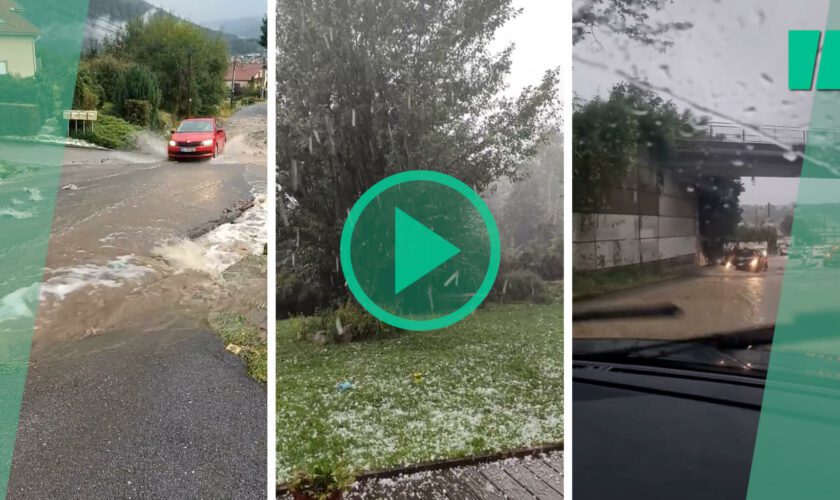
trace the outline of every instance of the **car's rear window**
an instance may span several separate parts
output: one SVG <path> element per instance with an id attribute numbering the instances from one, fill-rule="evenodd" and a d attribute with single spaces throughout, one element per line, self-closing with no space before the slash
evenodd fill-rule
<path id="1" fill-rule="evenodd" d="M 213 130 L 213 125 L 212 121 L 185 121 L 178 127 L 178 132 L 209 132 Z"/>

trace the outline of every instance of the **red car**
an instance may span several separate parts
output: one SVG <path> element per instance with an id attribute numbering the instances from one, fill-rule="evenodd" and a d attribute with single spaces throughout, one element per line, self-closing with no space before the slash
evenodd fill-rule
<path id="1" fill-rule="evenodd" d="M 191 118 L 183 121 L 177 129 L 173 129 L 168 148 L 168 156 L 170 160 L 175 160 L 201 158 L 215 158 L 224 151 L 226 139 L 225 132 L 219 120 L 212 118 Z"/>

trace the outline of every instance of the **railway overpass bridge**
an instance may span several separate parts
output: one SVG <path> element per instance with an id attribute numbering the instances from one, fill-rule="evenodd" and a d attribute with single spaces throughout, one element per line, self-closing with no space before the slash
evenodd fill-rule
<path id="1" fill-rule="evenodd" d="M 667 168 L 643 159 L 631 169 L 621 186 L 607 191 L 602 202 L 595 210 L 573 213 L 573 262 L 576 271 L 599 271 L 626 266 L 638 266 L 655 269 L 673 265 L 699 264 L 703 262 L 700 231 L 698 187 L 710 185 L 710 177 L 778 177 L 801 178 L 804 156 L 808 156 L 807 176 L 817 178 L 840 178 L 840 131 L 772 126 L 746 127 L 725 123 L 711 123 L 701 137 L 677 140 L 676 153 L 667 161 Z"/>
<path id="2" fill-rule="evenodd" d="M 682 139 L 678 141 L 676 155 L 668 162 L 670 166 L 683 176 L 752 177 L 801 177 L 803 161 L 806 153 L 809 159 L 808 177 L 821 178 L 840 178 L 840 130 L 814 129 L 774 126 L 761 126 L 750 128 L 728 123 L 713 122 L 708 125 L 708 129 L 704 135 L 695 139 Z"/>

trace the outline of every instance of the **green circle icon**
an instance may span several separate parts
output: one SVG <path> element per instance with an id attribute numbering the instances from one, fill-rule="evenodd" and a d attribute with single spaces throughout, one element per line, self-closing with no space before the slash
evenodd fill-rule
<path id="1" fill-rule="evenodd" d="M 344 275 L 351 292 L 363 307 L 381 321 L 404 330 L 431 330 L 447 327 L 465 318 L 481 304 L 491 290 L 497 276 L 501 255 L 498 230 L 489 208 L 474 190 L 454 177 L 436 171 L 416 170 L 403 172 L 383 179 L 363 194 L 350 211 L 341 235 L 340 258 Z"/>

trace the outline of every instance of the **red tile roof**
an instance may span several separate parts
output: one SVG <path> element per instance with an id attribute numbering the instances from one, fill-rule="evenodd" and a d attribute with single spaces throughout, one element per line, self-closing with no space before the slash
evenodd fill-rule
<path id="1" fill-rule="evenodd" d="M 256 77 L 258 77 L 263 69 L 263 63 L 241 63 L 237 62 L 235 76 L 236 81 L 249 81 Z M 224 79 L 229 82 L 233 76 L 233 66 L 229 65 Z"/>
<path id="2" fill-rule="evenodd" d="M 37 37 L 41 32 L 24 18 L 25 12 L 19 5 L 10 0 L 0 0 L 0 35 L 27 36 Z"/>

